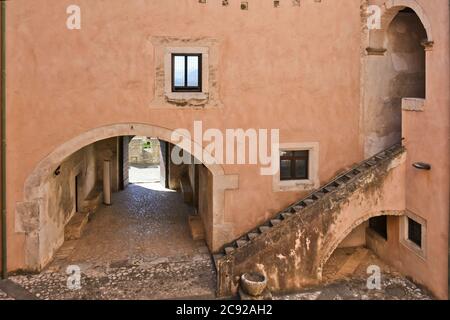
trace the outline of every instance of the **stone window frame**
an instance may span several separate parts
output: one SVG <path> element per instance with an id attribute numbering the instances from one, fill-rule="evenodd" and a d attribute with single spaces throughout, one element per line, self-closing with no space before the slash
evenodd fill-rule
<path id="1" fill-rule="evenodd" d="M 182 107 L 191 108 L 216 108 L 224 106 L 219 99 L 218 76 L 219 56 L 218 41 L 211 38 L 194 38 L 152 37 L 151 41 L 154 51 L 155 78 L 154 87 L 154 97 L 150 104 L 150 108 L 178 108 Z M 202 92 L 172 92 L 172 54 L 202 54 L 201 86 Z"/>
<path id="2" fill-rule="evenodd" d="M 306 142 L 304 143 L 280 143 L 279 148 L 280 151 L 309 151 L 308 175 L 309 179 L 295 180 L 281 180 L 280 173 L 280 169 L 273 177 L 273 192 L 284 192 L 307 191 L 311 191 L 320 187 L 319 172 L 319 142 Z"/>
<path id="3" fill-rule="evenodd" d="M 410 211 L 406 211 L 405 215 L 400 217 L 400 242 L 403 246 L 407 248 L 420 258 L 424 260 L 427 258 L 427 249 L 426 251 L 427 245 L 427 223 L 425 219 Z M 408 218 L 412 219 L 421 225 L 421 247 L 412 241 L 408 239 Z"/>

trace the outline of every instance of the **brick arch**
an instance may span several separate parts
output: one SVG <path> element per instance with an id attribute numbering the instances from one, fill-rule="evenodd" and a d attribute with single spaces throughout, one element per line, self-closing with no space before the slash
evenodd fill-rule
<path id="1" fill-rule="evenodd" d="M 427 42 L 431 44 L 434 41 L 433 38 L 432 30 L 430 21 L 423 9 L 416 0 L 387 0 L 382 6 L 381 29 L 377 30 L 371 30 L 369 33 L 369 44 L 370 48 L 379 49 L 384 48 L 385 44 L 386 34 L 390 24 L 399 12 L 405 8 L 409 8 L 413 10 L 419 18 L 423 26 L 426 31 L 427 37 Z"/>
<path id="2" fill-rule="evenodd" d="M 339 244 L 343 242 L 350 233 L 363 223 L 367 221 L 372 218 L 380 216 L 400 216 L 404 215 L 404 210 L 384 210 L 380 211 L 368 212 L 359 216 L 357 215 L 354 220 L 350 223 L 341 223 L 337 222 L 335 225 L 330 227 L 336 230 L 341 230 L 337 234 L 328 232 L 323 242 L 325 245 L 321 251 L 319 257 L 319 261 L 317 269 L 317 273 L 318 279 L 322 279 L 322 274 L 323 268 L 335 250 L 338 248 Z"/>
<path id="3" fill-rule="evenodd" d="M 39 235 L 41 228 L 40 212 L 44 210 L 42 204 L 48 195 L 45 186 L 45 181 L 64 160 L 75 152 L 97 141 L 119 136 L 148 136 L 171 142 L 171 137 L 174 130 L 154 125 L 139 123 L 119 123 L 92 129 L 83 133 L 64 143 L 58 147 L 38 163 L 34 170 L 28 176 L 24 183 L 23 196 L 23 202 L 16 204 L 16 232 L 25 233 L 25 245 L 24 243 L 26 269 L 33 270 L 40 270 L 44 264 L 41 258 Z M 238 175 L 226 175 L 221 164 L 205 164 L 213 176 L 213 199 L 212 203 L 213 217 L 212 243 L 210 245 L 210 250 L 215 251 L 226 242 L 226 236 L 232 236 L 232 230 L 225 222 L 225 190 L 236 189 L 238 185 Z M 204 155 L 211 158 L 211 155 L 200 145 L 193 141 L 189 137 L 183 136 L 184 140 L 180 143 L 173 143 L 199 159 Z"/>

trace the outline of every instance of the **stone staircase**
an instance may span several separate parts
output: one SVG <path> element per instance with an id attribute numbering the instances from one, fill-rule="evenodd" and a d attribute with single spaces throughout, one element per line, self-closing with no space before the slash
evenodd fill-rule
<path id="1" fill-rule="evenodd" d="M 230 289 L 224 290 L 220 288 L 224 281 L 236 282 L 237 279 L 225 279 L 233 275 L 233 270 L 230 271 L 231 266 L 225 266 L 237 256 L 242 260 L 242 256 L 250 252 L 249 247 L 254 246 L 257 251 L 265 250 L 265 246 L 271 245 L 271 240 L 258 241 L 262 237 L 267 235 L 287 224 L 295 217 L 301 217 L 303 213 L 311 207 L 321 202 L 324 197 L 328 198 L 334 193 L 338 192 L 367 172 L 378 166 L 389 161 L 403 151 L 402 144 L 397 144 L 354 166 L 347 171 L 337 176 L 328 183 L 299 201 L 291 205 L 281 212 L 261 225 L 250 231 L 234 241 L 224 246 L 221 251 L 213 256 L 219 278 L 218 285 L 218 295 L 221 296 L 229 294 Z M 284 235 L 276 234 L 277 240 Z M 225 275 L 220 273 L 231 273 Z M 263 239 L 270 239 L 268 236 Z"/>

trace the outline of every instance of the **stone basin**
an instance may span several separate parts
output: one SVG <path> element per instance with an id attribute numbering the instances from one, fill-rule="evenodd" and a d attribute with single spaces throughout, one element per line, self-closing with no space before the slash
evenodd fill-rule
<path id="1" fill-rule="evenodd" d="M 241 275 L 241 286 L 244 292 L 250 295 L 255 297 L 259 296 L 263 293 L 267 286 L 267 278 L 262 274 L 256 272 L 252 272 L 250 273 L 245 273 Z"/>

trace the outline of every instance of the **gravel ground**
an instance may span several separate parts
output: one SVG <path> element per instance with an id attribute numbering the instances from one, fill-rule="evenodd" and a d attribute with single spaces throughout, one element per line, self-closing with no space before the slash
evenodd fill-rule
<path id="1" fill-rule="evenodd" d="M 397 274 L 385 274 L 382 280 L 381 290 L 368 290 L 366 284 L 366 278 L 354 278 L 350 280 L 343 280 L 309 289 L 298 293 L 275 297 L 276 300 L 432 300 L 430 295 L 410 281 Z"/>
<path id="2" fill-rule="evenodd" d="M 0 291 L 0 300 L 14 300 L 13 298 L 9 297 L 6 293 L 1 290 Z"/>
<path id="3" fill-rule="evenodd" d="M 166 261 L 162 259 L 146 262 L 142 261 L 130 264 L 119 262 L 107 268 L 100 268 L 81 270 L 81 288 L 73 290 L 67 285 L 69 276 L 62 271 L 58 272 L 47 271 L 37 275 L 27 275 L 11 277 L 10 279 L 19 284 L 40 299 L 59 300 L 63 299 L 104 300 L 125 300 L 155 299 L 202 298 L 214 298 L 215 278 L 216 278 L 209 255 L 199 255 L 188 261 Z"/>
<path id="4" fill-rule="evenodd" d="M 194 212 L 192 208 L 184 203 L 181 194 L 164 188 L 158 183 L 130 184 L 127 189 L 113 195 L 113 205 L 101 207 L 91 218 L 80 240 L 66 241 L 57 253 L 54 260 L 40 275 L 19 275 L 9 278 L 41 299 L 168 299 L 188 297 L 214 297 L 216 285 L 216 275 L 211 256 L 205 242 L 192 240 L 188 225 L 188 216 Z M 81 273 L 81 290 L 70 290 L 67 285 L 68 275 L 66 271 L 68 266 L 79 266 Z M 145 169 L 140 173 L 145 175 Z"/>

